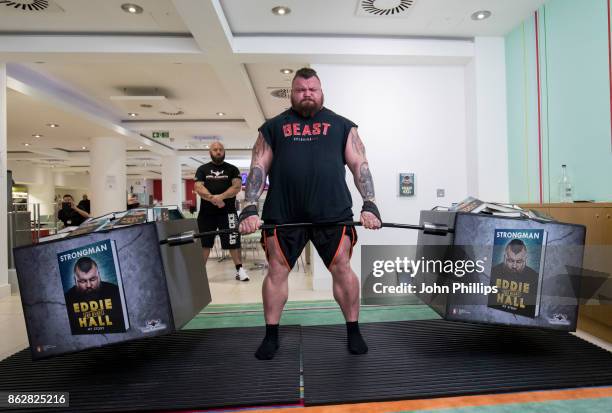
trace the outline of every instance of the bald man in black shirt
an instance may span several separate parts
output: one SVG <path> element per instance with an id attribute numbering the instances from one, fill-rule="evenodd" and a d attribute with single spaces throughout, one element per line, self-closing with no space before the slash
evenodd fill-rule
<path id="1" fill-rule="evenodd" d="M 236 207 L 236 194 L 240 192 L 242 181 L 237 167 L 225 162 L 225 150 L 221 142 L 213 142 L 210 146 L 209 152 L 211 157 L 211 162 L 200 166 L 196 172 L 194 189 L 202 199 L 200 210 L 197 221 L 200 232 L 206 232 L 231 229 L 237 230 L 238 222 Z M 220 234 L 221 248 L 229 251 L 236 268 L 235 279 L 241 281 L 249 281 L 250 277 L 242 265 L 240 236 L 237 232 Z M 215 235 L 201 237 L 204 261 L 206 263 L 214 243 Z"/>
<path id="2" fill-rule="evenodd" d="M 263 124 L 253 149 L 252 160 L 245 195 L 246 206 L 240 216 L 240 233 L 252 233 L 263 224 L 257 212 L 257 201 L 263 191 L 268 174 L 270 183 L 262 215 L 265 224 L 279 224 L 304 222 L 325 225 L 312 227 L 279 228 L 264 231 L 262 242 L 266 250 L 269 266 L 263 285 L 264 314 L 266 323 L 266 335 L 255 355 L 259 359 L 272 359 L 278 347 L 278 324 L 288 296 L 288 275 L 307 242 L 311 240 L 332 275 L 334 296 L 341 308 L 347 324 L 347 342 L 349 351 L 354 354 L 365 354 L 369 349 L 360 333 L 358 324 L 359 306 L 359 281 L 350 266 L 350 259 L 357 237 L 354 227 L 334 224 L 353 220 L 351 196 L 345 181 L 345 164 L 349 167 L 363 200 L 360 220 L 365 228 L 376 229 L 381 228 L 381 218 L 375 203 L 373 181 L 366 158 L 364 145 L 359 137 L 356 124 L 324 107 L 320 80 L 313 69 L 304 68 L 297 71 L 292 83 L 291 108 Z"/>

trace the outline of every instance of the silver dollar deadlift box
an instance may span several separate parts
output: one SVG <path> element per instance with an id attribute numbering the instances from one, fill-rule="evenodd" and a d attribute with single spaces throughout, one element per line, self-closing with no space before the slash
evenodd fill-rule
<path id="1" fill-rule="evenodd" d="M 584 226 L 550 221 L 503 217 L 492 215 L 442 211 L 421 211 L 420 224 L 430 223 L 445 226 L 454 231 L 445 235 L 434 235 L 419 231 L 416 258 L 431 265 L 423 271 L 417 271 L 412 283 L 417 284 L 417 296 L 445 319 L 454 321 L 534 327 L 574 332 L 576 328 L 580 290 L 580 276 L 583 259 L 586 230 Z M 495 286 L 497 292 L 486 292 Z"/>
<path id="2" fill-rule="evenodd" d="M 146 223 L 80 235 L 13 249 L 30 348 L 34 360 L 132 340 L 171 333 L 181 328 L 212 300 L 201 251 L 197 243 L 176 246 L 160 245 L 159 241 L 171 235 L 188 231 L 197 231 L 196 221 L 192 219 L 181 219 L 171 221 Z M 78 278 L 84 287 L 79 290 L 76 285 L 75 268 L 79 264 L 85 278 Z M 96 267 L 100 283 L 98 289 L 86 290 L 96 284 L 95 275 Z M 77 261 L 84 257 L 90 258 L 77 265 Z M 89 259 L 96 263 L 94 268 Z"/>

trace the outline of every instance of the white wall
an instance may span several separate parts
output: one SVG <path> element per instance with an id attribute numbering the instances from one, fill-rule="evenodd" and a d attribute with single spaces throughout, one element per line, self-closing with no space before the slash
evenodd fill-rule
<path id="1" fill-rule="evenodd" d="M 52 168 L 38 166 L 28 161 L 8 161 L 8 167 L 12 172 L 13 180 L 18 184 L 25 184 L 28 188 L 28 204 L 40 204 L 40 214 L 45 215 L 54 214 L 54 202 L 58 195 L 62 196 L 67 193 L 71 194 L 77 202 L 81 199 L 82 195 L 88 193 L 89 181 L 88 175 L 84 173 L 74 173 L 54 172 Z"/>
<path id="2" fill-rule="evenodd" d="M 8 169 L 12 171 L 13 180 L 18 184 L 35 185 L 46 185 L 49 181 L 56 187 L 76 189 L 83 191 L 85 194 L 89 189 L 90 184 L 89 181 L 90 179 L 88 174 L 84 172 L 58 172 L 51 168 L 38 166 L 29 161 L 18 161 L 12 160 L 8 162 Z"/>
<path id="3" fill-rule="evenodd" d="M 162 193 L 163 205 L 177 205 L 180 209 L 184 198 L 185 186 L 182 177 L 182 168 L 180 158 L 177 156 L 164 156 L 161 158 L 162 164 L 161 170 L 162 176 Z"/>
<path id="4" fill-rule="evenodd" d="M 68 194 L 72 195 L 77 205 L 82 199 L 82 195 L 88 195 L 88 197 L 91 201 L 90 184 L 90 178 L 88 174 L 84 172 L 74 173 L 58 172 L 54 173 L 55 193 L 56 197 L 60 199 L 63 195 Z"/>
<path id="5" fill-rule="evenodd" d="M 474 43 L 474 60 L 466 67 L 466 91 L 468 114 L 468 138 L 469 190 L 470 194 L 486 201 L 501 202 L 508 202 L 509 198 L 506 83 L 505 44 L 503 37 L 476 37 Z"/>
<path id="6" fill-rule="evenodd" d="M 148 191 L 147 180 L 143 178 L 128 178 L 127 181 L 126 188 L 127 186 L 127 191 L 130 192 L 130 188 L 133 187 L 133 193 L 138 194 L 145 193 L 145 191 L 148 195 L 150 192 Z"/>
<path id="7" fill-rule="evenodd" d="M 61 187 L 63 188 L 55 187 L 55 198 L 60 199 L 67 194 L 71 195 L 77 204 L 82 200 L 83 195 L 90 195 L 88 191 L 82 189 L 74 188 L 67 188 Z"/>
<path id="8" fill-rule="evenodd" d="M 55 190 L 53 173 L 42 173 L 43 181 L 38 184 L 28 184 L 28 204 L 39 204 L 40 212 L 39 212 L 41 216 L 55 214 Z M 40 169 L 47 169 L 45 168 L 37 168 Z"/>
<path id="9" fill-rule="evenodd" d="M 94 137 L 90 138 L 90 155 L 91 159 L 90 172 L 90 186 L 91 214 L 94 216 L 100 216 L 111 212 L 125 210 L 127 203 L 127 195 L 126 186 L 127 182 L 126 163 L 126 141 L 121 137 L 113 136 L 111 137 Z"/>
<path id="10" fill-rule="evenodd" d="M 63 172 L 59 173 L 54 173 L 54 182 L 56 187 L 77 189 L 85 193 L 90 189 L 90 178 L 88 174 L 84 172 L 74 173 L 66 173 Z"/>
<path id="11" fill-rule="evenodd" d="M 28 161 L 22 161 L 8 160 L 8 169 L 12 171 L 12 176 L 15 183 L 22 184 L 42 184 L 45 180 L 44 174 L 53 174 L 51 169 L 33 166 L 35 165 Z"/>
<path id="12" fill-rule="evenodd" d="M 7 132 L 7 77 L 6 64 L 0 62 L 0 217 L 6 217 L 7 211 L 7 171 L 8 167 L 7 156 L 7 141 L 8 137 Z M 0 220 L 0 298 L 10 295 L 11 288 L 8 282 L 8 235 L 8 226 L 7 219 L 4 218 Z"/>
<path id="13" fill-rule="evenodd" d="M 375 185 L 376 199 L 384 222 L 419 223 L 419 211 L 439 205 L 448 205 L 463 198 L 467 193 L 465 68 L 461 66 L 369 66 L 313 65 L 321 79 L 327 107 L 357 123 L 360 135 L 364 143 Z M 369 244 L 386 245 L 401 244 L 416 245 L 417 231 L 390 229 L 370 231 L 358 228 L 359 243 L 352 257 L 353 269 L 360 275 L 360 246 Z M 411 198 L 399 198 L 398 193 L 399 172 L 415 172 L 415 196 Z M 322 289 L 331 287 L 331 279 L 317 255 L 313 260 L 314 289 Z M 353 198 L 355 219 L 358 220 L 362 203 L 361 198 L 353 183 L 352 176 L 347 169 L 347 179 Z M 445 189 L 445 198 L 437 198 L 436 189 Z"/>

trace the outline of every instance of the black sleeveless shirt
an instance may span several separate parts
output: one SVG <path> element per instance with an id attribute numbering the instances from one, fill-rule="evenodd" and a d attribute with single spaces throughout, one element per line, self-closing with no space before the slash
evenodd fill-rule
<path id="1" fill-rule="evenodd" d="M 273 151 L 273 159 L 269 174 L 269 187 L 262 214 L 263 222 L 276 224 L 298 222 L 326 223 L 348 221 L 352 220 L 352 200 L 345 178 L 346 171 L 344 154 L 349 132 L 356 124 L 326 108 L 322 108 L 313 118 L 302 118 L 294 109 L 289 109 L 264 123 L 259 130 Z"/>

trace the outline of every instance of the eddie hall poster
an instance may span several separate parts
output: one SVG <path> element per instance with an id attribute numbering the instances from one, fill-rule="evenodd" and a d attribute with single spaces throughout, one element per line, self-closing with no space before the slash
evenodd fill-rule
<path id="1" fill-rule="evenodd" d="M 542 229 L 495 229 L 490 285 L 497 287 L 497 293 L 489 293 L 488 306 L 498 310 L 533 318 L 539 315 L 547 233 Z"/>
<path id="2" fill-rule="evenodd" d="M 84 334 L 97 334 L 124 333 L 129 327 L 129 322 L 120 268 L 114 240 L 105 240 L 91 243 L 78 248 L 56 253 L 64 292 L 66 307 L 71 330 L 73 335 Z"/>

